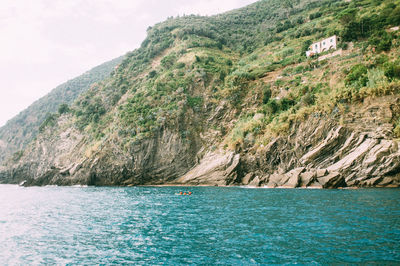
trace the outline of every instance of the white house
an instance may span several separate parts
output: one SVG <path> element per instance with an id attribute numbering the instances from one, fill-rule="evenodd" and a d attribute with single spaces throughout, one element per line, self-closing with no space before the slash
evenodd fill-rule
<path id="1" fill-rule="evenodd" d="M 307 57 L 324 52 L 329 50 L 332 49 L 336 50 L 337 48 L 337 36 L 335 35 L 328 38 L 318 42 L 314 43 L 310 46 L 308 51 L 306 51 L 306 55 Z"/>

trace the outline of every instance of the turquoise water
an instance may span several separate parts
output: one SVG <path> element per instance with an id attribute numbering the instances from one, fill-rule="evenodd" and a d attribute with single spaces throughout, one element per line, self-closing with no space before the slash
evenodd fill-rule
<path id="1" fill-rule="evenodd" d="M 0 264 L 128 264 L 246 264 L 362 264 L 367 263 L 400 264 L 400 189 L 320 190 L 223 188 L 205 187 L 190 188 L 194 195 L 188 196 L 174 195 L 185 188 L 164 187 L 160 188 L 134 187 L 130 188 L 62 187 L 24 188 L 7 185 L 0 185 Z"/>

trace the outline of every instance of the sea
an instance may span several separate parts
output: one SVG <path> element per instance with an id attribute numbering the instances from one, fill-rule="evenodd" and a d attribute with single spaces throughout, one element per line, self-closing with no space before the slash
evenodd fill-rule
<path id="1" fill-rule="evenodd" d="M 142 265 L 253 265 L 287 264 L 292 265 L 361 264 L 400 265 L 400 189 L 315 190 L 307 189 L 256 189 L 241 187 L 28 187 L 10 185 L 0 185 L 0 265 L 117 265 L 121 264 Z M 191 191 L 192 195 L 179 195 L 185 193 Z"/>

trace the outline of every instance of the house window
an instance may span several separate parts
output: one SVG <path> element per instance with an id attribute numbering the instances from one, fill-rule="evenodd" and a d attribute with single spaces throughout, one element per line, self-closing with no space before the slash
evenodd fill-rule
<path id="1" fill-rule="evenodd" d="M 332 44 L 333 40 L 333 39 L 330 40 Z"/>
<path id="2" fill-rule="evenodd" d="M 316 43 L 315 46 L 316 50 L 318 46 Z"/>
<path id="3" fill-rule="evenodd" d="M 325 42 L 323 42 L 323 45 L 325 45 Z"/>

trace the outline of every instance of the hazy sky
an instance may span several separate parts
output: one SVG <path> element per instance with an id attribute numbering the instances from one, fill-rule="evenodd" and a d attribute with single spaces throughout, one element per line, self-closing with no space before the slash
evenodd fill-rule
<path id="1" fill-rule="evenodd" d="M 0 126 L 58 85 L 83 73 L 93 67 L 121 55 L 138 47 L 145 37 L 147 27 L 164 20 L 168 17 L 186 14 L 212 15 L 247 5 L 257 0 L 102 0 L 1 0 L 0 9 Z"/>

